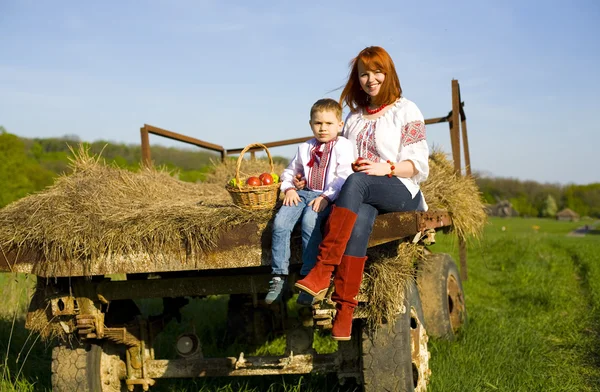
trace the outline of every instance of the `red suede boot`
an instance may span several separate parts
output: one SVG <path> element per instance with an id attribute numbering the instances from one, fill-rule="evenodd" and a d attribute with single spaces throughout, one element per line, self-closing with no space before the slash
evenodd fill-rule
<path id="1" fill-rule="evenodd" d="M 335 291 L 332 296 L 332 300 L 336 302 L 336 306 L 337 312 L 333 323 L 332 334 L 332 339 L 345 341 L 351 339 L 352 322 L 354 309 L 358 305 L 358 301 L 354 298 L 358 295 L 362 280 L 364 268 L 367 257 L 357 257 L 344 255 L 334 277 L 334 281 Z"/>
<path id="2" fill-rule="evenodd" d="M 315 297 L 317 297 L 324 293 L 329 287 L 332 274 L 335 268 L 339 264 L 357 218 L 357 214 L 350 210 L 342 207 L 338 207 L 334 205 L 331 213 L 327 221 L 324 232 L 324 237 L 319 247 L 319 251 L 316 264 L 305 278 L 297 281 L 294 285 L 302 290 L 307 292 Z"/>

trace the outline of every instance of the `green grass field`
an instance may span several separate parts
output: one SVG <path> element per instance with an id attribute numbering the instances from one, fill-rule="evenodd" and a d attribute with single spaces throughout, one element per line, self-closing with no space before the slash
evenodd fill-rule
<path id="1" fill-rule="evenodd" d="M 572 237 L 565 235 L 575 228 L 592 222 L 559 222 L 550 220 L 513 218 L 509 219 L 491 219 L 483 239 L 469 243 L 468 273 L 469 278 L 464 284 L 470 323 L 455 342 L 449 342 L 430 339 L 431 363 L 430 391 L 600 391 L 600 237 L 598 230 L 584 237 Z M 23 325 L 23 315 L 32 280 L 6 274 L 0 277 L 0 294 L 4 300 L 0 306 L 0 353 L 3 359 L 0 391 L 50 391 L 50 349 L 40 342 L 29 336 Z M 337 386 L 335 377 L 313 376 L 299 376 L 159 382 L 153 391 L 273 391 L 350 391 L 354 389 Z M 195 302 L 188 310 L 188 314 L 214 314 L 213 320 L 200 335 L 203 340 L 216 341 L 223 335 L 226 303 L 224 298 L 214 297 Z M 438 236 L 438 242 L 431 251 L 449 253 L 458 261 L 457 248 L 453 236 Z M 285 341 L 280 338 L 256 353 L 281 351 Z M 205 356 L 219 355 L 217 345 L 204 345 Z M 179 333 L 189 326 L 173 324 L 168 327 L 170 336 Z M 329 338 L 321 337 L 317 344 L 327 350 L 334 348 Z M 157 352 L 168 353 L 171 348 L 166 342 L 158 342 Z M 152 312 L 153 303 L 143 303 L 145 312 Z M 236 351 L 237 347 L 230 347 L 228 355 Z M 15 314 L 15 327 L 11 329 Z"/>

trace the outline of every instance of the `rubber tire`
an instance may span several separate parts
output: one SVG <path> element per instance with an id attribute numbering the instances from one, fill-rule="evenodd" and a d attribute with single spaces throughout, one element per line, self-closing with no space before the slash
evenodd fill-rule
<path id="1" fill-rule="evenodd" d="M 362 342 L 361 347 L 363 392 L 402 391 L 400 392 L 424 391 L 428 381 L 430 372 L 429 367 L 429 352 L 418 359 L 424 364 L 419 368 L 412 361 L 412 350 L 413 344 L 411 331 L 420 327 L 424 328 L 422 307 L 416 284 L 413 282 L 408 286 L 405 304 L 406 311 L 398 315 L 394 327 L 390 329 L 387 325 L 381 325 L 374 335 L 369 334 L 363 327 L 362 332 Z M 428 338 L 423 328 L 425 346 Z M 414 316 L 411 318 L 411 309 Z"/>
<path id="2" fill-rule="evenodd" d="M 422 302 L 426 328 L 430 336 L 451 340 L 455 339 L 460 329 L 466 326 L 468 320 L 462 283 L 458 269 L 450 254 L 429 254 L 427 262 L 421 265 L 418 272 L 417 281 Z"/>
<path id="3" fill-rule="evenodd" d="M 101 362 L 109 357 L 103 350 L 101 346 L 94 344 L 89 344 L 84 347 L 71 347 L 64 345 L 54 347 L 52 353 L 51 376 L 52 392 L 115 392 L 128 391 L 124 382 L 116 382 L 106 385 L 103 378 L 107 376 L 107 372 L 102 367 Z M 113 373 L 107 377 L 115 377 Z"/>

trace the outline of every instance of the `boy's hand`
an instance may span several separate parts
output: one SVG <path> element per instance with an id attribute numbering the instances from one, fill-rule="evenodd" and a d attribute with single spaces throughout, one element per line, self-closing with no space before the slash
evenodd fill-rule
<path id="1" fill-rule="evenodd" d="M 293 182 L 294 186 L 299 190 L 304 189 L 306 185 L 306 180 L 307 179 L 303 178 L 302 174 L 299 173 L 294 177 Z"/>
<path id="2" fill-rule="evenodd" d="M 291 189 L 286 192 L 284 197 L 283 204 L 285 206 L 293 206 L 291 205 L 297 206 L 300 201 L 300 198 L 296 190 L 292 189 Z"/>
<path id="3" fill-rule="evenodd" d="M 327 207 L 329 203 L 327 199 L 325 197 L 319 196 L 311 201 L 311 202 L 307 205 L 312 206 L 313 211 L 317 212 L 317 213 L 322 211 Z"/>

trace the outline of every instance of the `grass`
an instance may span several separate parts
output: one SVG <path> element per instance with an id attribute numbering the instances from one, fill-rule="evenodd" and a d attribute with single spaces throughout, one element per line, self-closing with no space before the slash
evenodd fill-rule
<path id="1" fill-rule="evenodd" d="M 559 222 L 550 220 L 513 218 L 509 219 L 491 219 L 482 240 L 469 244 L 469 278 L 464 284 L 470 324 L 454 343 L 431 339 L 429 347 L 432 355 L 430 391 L 600 391 L 600 250 L 600 236 L 595 234 L 584 237 L 567 237 L 566 233 L 589 222 Z M 4 358 L 0 391 L 50 391 L 50 350 L 38 341 L 34 346 L 22 369 L 24 355 L 33 342 L 23 327 L 22 317 L 31 280 L 13 275 L 0 276 L 0 295 L 7 300 L 0 307 L 0 352 Z M 314 391 L 353 391 L 353 387 L 338 387 L 335 376 L 266 377 L 159 381 L 153 391 L 183 392 L 188 391 L 256 392 L 261 391 L 309 392 Z M 248 347 L 233 345 L 225 348 L 221 347 L 225 332 L 226 297 L 211 297 L 194 301 L 184 309 L 184 323 L 170 323 L 165 338 L 176 336 L 193 328 L 190 321 L 195 319 L 205 355 L 235 355 Z M 458 261 L 457 247 L 452 236 L 440 236 L 431 251 L 450 253 Z M 254 354 L 282 353 L 286 340 L 281 337 L 275 337 L 271 343 L 255 350 Z M 172 342 L 167 339 L 157 341 L 156 350 L 158 355 L 173 356 Z M 336 349 L 329 338 L 319 336 L 317 344 L 326 351 Z M 144 314 L 151 314 L 159 307 L 155 301 L 141 303 Z M 18 316 L 11 336 L 11 327 L 16 308 Z M 210 321 L 201 316 L 211 314 Z"/>
<path id="2" fill-rule="evenodd" d="M 28 298 L 32 293 L 36 277 L 19 274 L 0 274 L 0 297 L 2 301 L 0 307 L 0 356 L 3 360 L 0 364 L 0 391 L 13 392 L 25 392 L 50 390 L 49 385 L 50 355 L 51 349 L 39 341 L 36 336 L 30 334 L 25 328 L 25 322 L 24 318 L 28 303 Z"/>
<path id="3" fill-rule="evenodd" d="M 432 341 L 430 345 L 432 375 L 430 391 L 595 391 L 600 383 L 599 351 L 600 347 L 600 301 L 600 268 L 598 255 L 600 251 L 600 237 L 592 236 L 581 238 L 564 236 L 568 232 L 582 223 L 527 219 L 492 219 L 483 241 L 469 245 L 469 279 L 464 284 L 469 315 L 469 326 L 456 342 Z M 455 247 L 448 238 L 441 238 L 437 250 L 456 254 Z"/>

